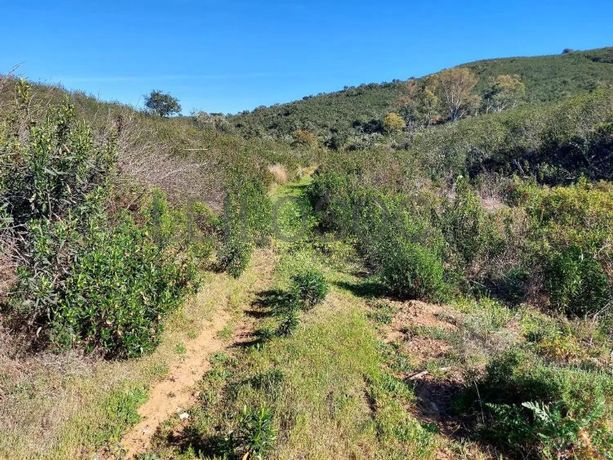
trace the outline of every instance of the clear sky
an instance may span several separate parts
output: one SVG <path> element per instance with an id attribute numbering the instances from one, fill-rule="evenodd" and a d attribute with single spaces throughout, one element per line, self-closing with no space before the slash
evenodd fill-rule
<path id="1" fill-rule="evenodd" d="M 613 0 L 511 0 L 503 2 L 488 1 L 334 0 L 161 0 L 140 1 L 0 0 L 0 73 L 5 73 L 18 64 L 17 75 L 48 83 L 61 83 L 69 89 L 80 89 L 106 100 L 116 100 L 134 105 L 142 105 L 143 95 L 153 89 L 166 90 L 179 98 L 186 114 L 195 109 L 213 112 L 235 112 L 257 106 L 289 101 L 308 95 L 340 89 L 344 86 L 418 76 L 471 60 L 494 57 L 560 53 L 563 48 L 584 49 L 613 45 Z"/>

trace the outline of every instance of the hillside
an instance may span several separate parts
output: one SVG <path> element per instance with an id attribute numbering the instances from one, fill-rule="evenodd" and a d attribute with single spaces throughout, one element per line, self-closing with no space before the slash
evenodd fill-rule
<path id="1" fill-rule="evenodd" d="M 306 97 L 300 101 L 259 108 L 230 117 L 230 122 L 248 137 L 272 136 L 291 140 L 291 134 L 299 128 L 315 132 L 322 141 L 339 132 L 355 131 L 354 126 L 359 126 L 372 120 L 380 120 L 390 111 L 398 110 L 399 100 L 406 92 L 406 81 L 396 81 L 391 83 L 366 84 L 332 93 Z M 566 97 L 594 89 L 598 84 L 613 83 L 613 47 L 573 52 L 552 56 L 524 57 L 484 60 L 462 65 L 478 75 L 477 93 L 483 95 L 489 78 L 504 74 L 518 74 L 526 85 L 526 102 L 532 103 L 556 101 Z"/>

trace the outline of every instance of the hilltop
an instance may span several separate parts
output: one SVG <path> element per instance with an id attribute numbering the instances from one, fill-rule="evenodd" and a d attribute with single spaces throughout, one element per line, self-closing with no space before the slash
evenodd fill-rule
<path id="1" fill-rule="evenodd" d="M 307 96 L 298 101 L 266 107 L 262 107 L 230 117 L 229 122 L 248 137 L 269 136 L 290 139 L 293 132 L 299 129 L 311 131 L 323 140 L 339 132 L 351 132 L 372 120 L 380 120 L 390 111 L 399 110 L 399 101 L 406 93 L 406 81 L 397 80 L 393 82 L 364 84 L 356 87 L 349 87 L 337 92 Z M 585 51 L 573 51 L 558 55 L 531 57 L 516 57 L 483 60 L 460 65 L 473 71 L 480 79 L 475 91 L 483 96 L 490 78 L 503 74 L 516 74 L 524 82 L 526 90 L 525 103 L 542 103 L 555 101 L 592 90 L 598 85 L 613 83 L 613 46 Z"/>

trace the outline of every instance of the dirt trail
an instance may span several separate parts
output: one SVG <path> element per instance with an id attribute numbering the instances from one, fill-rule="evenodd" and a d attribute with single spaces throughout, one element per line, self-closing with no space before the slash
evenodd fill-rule
<path id="1" fill-rule="evenodd" d="M 120 443 L 124 451 L 124 458 L 130 459 L 147 450 L 158 427 L 167 419 L 185 413 L 189 414 L 189 409 L 196 401 L 194 386 L 211 367 L 209 359 L 214 353 L 231 348 L 252 338 L 254 320 L 244 313 L 251 309 L 251 304 L 258 292 L 269 286 L 276 263 L 276 256 L 272 249 L 260 249 L 255 252 L 249 270 L 242 277 L 243 283 L 236 286 L 241 292 L 235 299 L 232 292 L 227 290 L 227 282 L 221 277 L 212 283 L 206 291 L 218 301 L 219 305 L 210 320 L 203 324 L 200 335 L 186 344 L 186 350 L 181 360 L 172 365 L 166 378 L 149 389 L 149 400 L 139 408 L 138 412 L 142 420 L 128 431 Z M 219 332 L 227 326 L 233 323 L 233 319 L 238 319 L 238 323 L 233 324 L 234 330 L 231 339 L 225 341 L 219 338 Z M 222 292 L 215 292 L 220 287 Z M 235 316 L 238 312 L 239 318 Z"/>
<path id="2" fill-rule="evenodd" d="M 139 408 L 138 413 L 142 418 L 141 422 L 134 426 L 123 438 L 122 445 L 126 452 L 126 458 L 130 458 L 147 449 L 158 426 L 166 419 L 189 408 L 195 401 L 195 396 L 192 387 L 210 367 L 209 357 L 224 347 L 224 342 L 218 338 L 218 334 L 229 321 L 230 315 L 226 311 L 218 310 L 210 321 L 206 323 L 205 327 L 200 335 L 195 339 L 186 344 L 186 351 L 183 359 L 172 366 L 167 377 L 150 389 L 148 401 Z"/>

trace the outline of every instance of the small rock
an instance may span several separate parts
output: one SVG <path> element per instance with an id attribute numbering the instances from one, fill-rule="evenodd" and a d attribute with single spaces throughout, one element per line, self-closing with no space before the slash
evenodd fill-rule
<path id="1" fill-rule="evenodd" d="M 189 418 L 189 414 L 187 412 L 183 412 L 179 414 L 179 419 L 183 421 L 188 419 Z"/>

